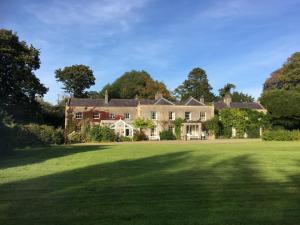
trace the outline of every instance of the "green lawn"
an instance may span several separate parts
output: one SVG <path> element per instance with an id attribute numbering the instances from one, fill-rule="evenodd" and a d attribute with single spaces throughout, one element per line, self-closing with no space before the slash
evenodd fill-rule
<path id="1" fill-rule="evenodd" d="M 249 143 L 220 143 L 200 144 L 194 143 L 144 144 L 96 145 L 66 146 L 21 150 L 14 155 L 0 160 L 0 225 L 16 224 L 41 225 L 75 225 L 79 224 L 116 225 L 170 224 L 179 225 L 213 224 L 236 225 L 268 225 L 272 224 L 285 225 L 300 225 L 300 142 L 270 142 L 266 143 L 257 141 Z"/>

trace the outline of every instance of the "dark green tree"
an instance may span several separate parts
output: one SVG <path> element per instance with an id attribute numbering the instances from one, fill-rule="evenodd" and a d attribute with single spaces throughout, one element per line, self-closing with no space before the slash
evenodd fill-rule
<path id="1" fill-rule="evenodd" d="M 199 68 L 194 68 L 189 74 L 187 79 L 180 85 L 174 90 L 174 95 L 175 93 L 176 97 L 181 99 L 182 101 L 187 99 L 190 96 L 199 99 L 203 96 L 206 101 L 214 101 L 215 97 L 213 93 L 212 92 L 212 88 L 210 84 L 209 83 L 206 73 L 203 69 Z"/>
<path id="2" fill-rule="evenodd" d="M 9 30 L 0 29 L 0 103 L 0 108 L 5 111 L 14 116 L 17 121 L 25 119 L 29 120 L 35 117 L 35 114 L 38 110 L 38 104 L 35 100 L 36 96 L 43 96 L 48 90 L 39 80 L 34 73 L 34 71 L 40 68 L 39 50 L 35 49 L 32 45 L 28 46 L 25 41 L 20 41 L 18 35 Z"/>
<path id="3" fill-rule="evenodd" d="M 82 65 L 71 65 L 73 66 L 66 67 L 63 69 L 59 69 L 55 71 L 55 76 L 57 80 L 58 81 L 63 83 L 64 85 L 64 89 L 66 92 L 71 94 L 75 97 L 86 97 L 86 92 L 85 94 L 84 90 L 89 88 L 93 85 L 95 84 L 95 78 L 93 74 L 93 72 L 88 66 Z"/>
<path id="4" fill-rule="evenodd" d="M 232 89 L 235 89 L 236 87 L 235 85 L 231 83 L 227 83 L 223 88 L 219 89 L 219 94 L 222 98 L 225 97 L 226 94 L 231 94 Z"/>
<path id="5" fill-rule="evenodd" d="M 296 91 L 287 90 L 283 90 L 273 89 L 275 90 L 265 91 L 261 97 L 261 102 L 266 108 L 271 118 L 271 123 L 276 127 L 282 127 L 288 129 L 300 129 L 300 92 Z"/>
<path id="6" fill-rule="evenodd" d="M 233 103 L 234 102 L 254 102 L 255 98 L 250 95 L 246 94 L 242 92 L 240 92 L 234 91 L 231 95 Z"/>
<path id="7" fill-rule="evenodd" d="M 155 80 L 145 71 L 137 71 L 133 70 L 125 73 L 111 84 L 105 85 L 98 95 L 104 97 L 105 90 L 108 90 L 110 98 L 121 98 L 128 99 L 137 97 L 140 98 L 153 99 L 157 92 L 161 93 L 165 98 L 170 99 L 171 97 L 170 93 L 167 89 L 164 83 Z"/>

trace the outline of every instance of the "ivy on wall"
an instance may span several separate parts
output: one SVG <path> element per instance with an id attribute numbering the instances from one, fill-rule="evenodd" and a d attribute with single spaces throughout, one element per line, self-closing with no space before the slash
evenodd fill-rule
<path id="1" fill-rule="evenodd" d="M 255 111 L 247 109 L 224 109 L 219 112 L 219 115 L 217 115 L 212 119 L 206 122 L 205 122 L 204 126 L 214 134 L 218 137 L 225 138 L 232 138 L 232 128 L 235 128 L 236 132 L 236 138 L 243 138 L 246 132 L 249 138 L 258 138 L 260 135 L 259 130 L 268 126 L 268 119 L 266 115 L 260 112 Z"/>

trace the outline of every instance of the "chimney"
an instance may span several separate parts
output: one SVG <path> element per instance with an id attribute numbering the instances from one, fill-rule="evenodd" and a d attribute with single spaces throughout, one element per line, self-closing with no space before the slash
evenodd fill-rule
<path id="1" fill-rule="evenodd" d="M 105 93 L 105 102 L 103 103 L 108 104 L 108 92 L 106 88 Z"/>
<path id="2" fill-rule="evenodd" d="M 202 95 L 200 98 L 200 102 L 204 104 L 205 104 L 204 96 Z"/>
<path id="3" fill-rule="evenodd" d="M 231 94 L 227 93 L 224 97 L 223 101 L 229 108 L 230 106 L 232 101 Z"/>
<path id="4" fill-rule="evenodd" d="M 159 92 L 158 91 L 155 95 L 155 100 L 159 100 L 157 99 L 163 98 L 163 95 Z"/>

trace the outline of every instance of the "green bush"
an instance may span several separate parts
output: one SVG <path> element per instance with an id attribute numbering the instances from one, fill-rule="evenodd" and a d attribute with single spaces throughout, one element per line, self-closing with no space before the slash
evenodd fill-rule
<path id="1" fill-rule="evenodd" d="M 129 142 L 133 141 L 133 138 L 129 137 L 120 136 L 118 139 L 118 141 L 123 142 Z"/>
<path id="2" fill-rule="evenodd" d="M 73 132 L 67 135 L 66 142 L 70 144 L 78 143 L 82 143 L 85 142 L 85 138 L 84 137 L 81 133 L 73 131 Z"/>
<path id="3" fill-rule="evenodd" d="M 18 142 L 22 143 L 26 145 L 34 145 L 55 144 L 62 144 L 64 141 L 64 134 L 62 129 L 60 128 L 56 128 L 52 126 L 44 125 L 33 124 L 29 124 L 21 127 L 20 135 L 18 141 Z"/>
<path id="4" fill-rule="evenodd" d="M 133 140 L 135 141 L 139 141 L 148 140 L 148 138 L 144 132 L 142 131 L 138 131 L 137 129 L 134 133 Z"/>
<path id="5" fill-rule="evenodd" d="M 176 136 L 174 135 L 172 131 L 166 130 L 165 131 L 161 131 L 159 135 L 160 135 L 160 140 L 176 140 Z"/>
<path id="6" fill-rule="evenodd" d="M 96 125 L 92 127 L 88 130 L 88 135 L 90 140 L 93 141 L 99 142 L 104 141 L 114 141 L 115 139 L 115 134 L 113 130 L 108 127 L 97 125 Z"/>
<path id="7" fill-rule="evenodd" d="M 248 137 L 249 138 L 259 138 L 260 136 L 260 128 L 254 125 L 250 125 L 247 129 L 247 132 L 246 130 Z"/>
<path id="8" fill-rule="evenodd" d="M 300 131 L 298 130 L 288 131 L 290 130 L 286 130 L 280 129 L 282 130 L 270 130 L 264 131 L 262 138 L 263 140 L 268 141 L 293 141 L 300 140 Z"/>

